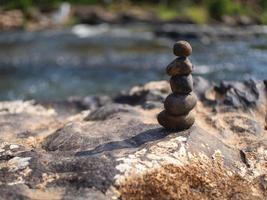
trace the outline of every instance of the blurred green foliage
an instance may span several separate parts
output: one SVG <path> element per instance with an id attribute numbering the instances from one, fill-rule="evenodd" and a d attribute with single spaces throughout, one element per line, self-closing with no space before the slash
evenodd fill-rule
<path id="1" fill-rule="evenodd" d="M 259 3 L 263 10 L 267 10 L 267 0 L 260 0 L 260 3 Z"/>
<path id="2" fill-rule="evenodd" d="M 221 18 L 224 14 L 228 14 L 230 13 L 233 6 L 232 0 L 208 0 L 207 3 L 208 9 L 210 16 L 214 18 L 215 19 L 221 19 Z"/>
<path id="3" fill-rule="evenodd" d="M 26 13 L 33 7 L 38 7 L 42 9 L 53 8 L 57 6 L 63 2 L 68 2 L 72 4 L 87 4 L 85 5 L 101 4 L 107 6 L 114 4 L 128 4 L 141 7 L 139 9 L 153 8 L 159 15 L 163 19 L 169 19 L 181 16 L 184 16 L 190 18 L 197 23 L 205 23 L 214 20 L 221 20 L 224 15 L 232 16 L 241 15 L 245 15 L 256 18 L 260 20 L 264 23 L 267 23 L 267 0 L 0 0 L 0 7 L 3 9 L 19 9 Z"/>
<path id="4" fill-rule="evenodd" d="M 265 10 L 266 8 L 267 10 L 267 2 L 266 0 L 254 1 L 244 1 L 224 0 L 207 0 L 206 3 L 207 7 L 210 17 L 216 20 L 221 20 L 224 15 L 230 15 L 228 16 L 235 15 L 246 15 L 255 17 L 257 14 L 261 12 L 262 8 L 263 8 L 261 4 L 266 4 Z M 252 4 L 252 2 L 254 2 L 257 4 Z"/>

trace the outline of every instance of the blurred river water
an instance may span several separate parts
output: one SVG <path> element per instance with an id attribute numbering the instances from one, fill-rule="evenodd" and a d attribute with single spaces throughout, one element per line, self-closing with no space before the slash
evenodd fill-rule
<path id="1" fill-rule="evenodd" d="M 169 79 L 165 74 L 165 67 L 173 60 L 172 47 L 174 40 L 157 36 L 150 30 L 144 26 L 129 27 L 101 25 L 94 26 L 77 25 L 71 28 L 62 30 L 48 30 L 37 32 L 27 32 L 17 31 L 0 33 L 0 100 L 26 99 L 49 100 L 56 100 L 65 99 L 71 96 L 97 95 L 101 94 L 114 95 L 122 90 L 126 90 L 135 85 L 142 84 L 154 80 Z M 193 54 L 190 58 L 195 66 L 194 75 L 199 75 L 217 82 L 221 80 L 267 79 L 267 36 L 260 37 L 210 40 L 189 39 L 193 49 Z"/>

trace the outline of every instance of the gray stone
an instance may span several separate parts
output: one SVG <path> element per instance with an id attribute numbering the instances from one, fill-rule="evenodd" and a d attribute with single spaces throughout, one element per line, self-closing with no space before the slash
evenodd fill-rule
<path id="1" fill-rule="evenodd" d="M 144 108 L 146 109 L 155 107 L 161 107 L 162 103 L 167 96 L 171 91 L 169 85 L 170 84 L 166 81 L 161 81 L 159 85 L 159 82 L 150 82 L 142 86 L 137 86 L 133 87 L 130 91 L 120 94 L 114 98 L 114 102 L 122 104 L 136 105 L 140 105 Z M 146 106 L 149 104 L 154 104 L 151 106 Z"/>
<path id="2" fill-rule="evenodd" d="M 84 150 L 88 150 L 93 149 L 102 144 L 111 142 L 110 145 L 106 145 L 106 149 L 126 148 L 135 145 L 125 142 L 123 142 L 113 145 L 112 142 L 114 139 L 121 140 L 127 139 L 129 137 L 133 137 L 138 134 L 144 132 L 149 127 L 154 127 L 146 125 L 139 120 L 140 116 L 132 107 L 130 112 L 125 112 L 125 110 L 118 110 L 113 114 L 108 117 L 99 118 L 95 121 L 83 122 L 81 127 L 79 123 L 73 123 L 69 124 L 63 128 L 58 130 L 54 133 L 47 137 L 43 144 L 43 148 L 49 151 L 72 151 L 72 152 Z M 108 105 L 102 108 L 99 108 L 99 113 L 111 107 Z M 87 154 L 97 154 L 95 152 L 102 152 L 102 148 L 98 149 Z M 142 137 L 137 140 L 141 141 Z"/>
<path id="3" fill-rule="evenodd" d="M 192 113 L 186 114 L 188 115 L 174 116 L 170 114 L 166 111 L 165 110 L 160 113 L 159 114 L 157 117 L 159 124 L 166 128 L 166 129 L 175 130 L 179 130 L 179 131 L 188 129 L 189 128 L 194 124 L 195 120 L 194 116 Z"/>
<path id="4" fill-rule="evenodd" d="M 219 94 L 222 98 L 220 100 L 223 104 L 234 108 L 239 108 L 248 109 L 248 108 L 260 106 L 259 104 L 262 104 L 263 98 L 265 98 L 264 92 L 264 88 L 262 86 L 262 82 L 256 81 L 251 79 L 243 82 L 230 82 L 222 81 L 219 86 L 215 86 L 214 88 L 215 92 Z"/>
<path id="5" fill-rule="evenodd" d="M 166 69 L 166 73 L 170 76 L 182 75 L 186 75 L 190 74 L 193 70 L 193 66 L 191 62 L 190 62 L 188 58 L 184 57 L 178 57 L 168 65 Z"/>
<path id="6" fill-rule="evenodd" d="M 196 95 L 192 92 L 190 94 L 186 95 L 181 94 L 177 94 L 173 93 L 169 95 L 166 99 L 164 103 L 164 106 L 167 112 L 172 115 L 177 115 L 177 116 L 181 115 L 185 115 L 191 111 L 196 105 L 197 101 L 197 99 Z"/>
<path id="7" fill-rule="evenodd" d="M 192 75 L 187 75 L 189 76 L 175 76 L 171 77 L 170 81 L 170 85 L 172 90 L 172 92 L 180 94 L 188 94 L 193 91 L 193 80 Z"/>
<path id="8" fill-rule="evenodd" d="M 108 105 L 101 107 L 92 111 L 85 119 L 86 120 L 96 121 L 97 120 L 104 120 L 110 117 L 110 116 L 115 114 L 119 112 L 134 112 L 129 105 L 123 104 L 108 104 Z"/>

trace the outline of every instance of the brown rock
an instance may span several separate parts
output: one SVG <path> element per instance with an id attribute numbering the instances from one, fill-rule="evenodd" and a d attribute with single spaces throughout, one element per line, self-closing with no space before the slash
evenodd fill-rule
<path id="1" fill-rule="evenodd" d="M 192 75 L 187 75 L 189 76 L 175 76 L 171 77 L 170 81 L 170 85 L 172 90 L 174 93 L 183 94 L 188 94 L 193 91 L 193 80 Z"/>
<path id="2" fill-rule="evenodd" d="M 169 95 L 166 99 L 164 103 L 164 106 L 166 110 L 169 114 L 176 115 L 184 115 L 190 112 L 195 106 L 197 102 L 197 98 L 195 94 L 192 91 L 190 94 L 186 95 L 181 94 L 177 94 L 173 93 Z"/>
<path id="3" fill-rule="evenodd" d="M 166 73 L 170 76 L 183 75 L 187 75 L 191 73 L 193 69 L 193 66 L 189 59 L 185 57 L 178 57 L 168 65 L 166 69 Z"/>
<path id="4" fill-rule="evenodd" d="M 184 57 L 186 57 L 192 54 L 192 48 L 190 44 L 188 42 L 184 41 L 179 41 L 175 43 L 173 47 L 173 51 L 174 55 Z"/>
<path id="5" fill-rule="evenodd" d="M 0 29 L 3 30 L 7 30 L 11 29 L 20 28 L 23 26 L 23 21 L 24 17 L 23 13 L 19 10 L 9 10 L 11 11 L 0 12 Z"/>
<path id="6" fill-rule="evenodd" d="M 170 115 L 167 111 L 163 110 L 157 117 L 157 119 L 160 125 L 161 125 L 167 129 L 180 130 L 185 130 L 189 128 L 194 124 L 195 120 L 193 113 L 191 111 L 190 113 L 186 115 L 176 116 Z"/>
<path id="7" fill-rule="evenodd" d="M 182 118 L 172 116 L 164 112 L 159 115 L 159 120 L 162 125 L 174 130 L 166 130 L 157 125 L 154 118 L 155 110 L 147 110 L 142 108 L 143 100 L 133 106 L 115 105 L 106 102 L 102 108 L 89 113 L 91 121 L 84 120 L 87 112 L 73 113 L 72 107 L 67 109 L 63 106 L 54 110 L 49 106 L 41 106 L 33 102 L 0 102 L 0 163 L 0 189 L 1 199 L 34 199 L 41 194 L 42 199 L 90 199 L 105 200 L 120 196 L 124 199 L 182 199 L 211 199 L 215 196 L 221 199 L 266 199 L 266 162 L 267 136 L 263 130 L 261 134 L 255 134 L 258 128 L 264 126 L 266 98 L 266 88 L 261 81 L 251 90 L 254 84 L 240 83 L 236 85 L 231 82 L 233 88 L 247 92 L 247 96 L 230 96 L 240 101 L 249 98 L 253 92 L 258 91 L 260 97 L 247 105 L 251 112 L 238 108 L 231 104 L 220 104 L 216 104 L 216 116 L 212 115 L 211 111 L 214 106 L 209 99 L 200 99 L 201 106 L 197 110 Z M 143 90 L 132 89 L 128 98 L 139 98 L 140 91 L 164 95 L 166 91 L 159 88 L 165 87 L 166 82 L 155 82 L 143 86 Z M 173 163 L 180 163 L 182 168 L 168 167 L 167 172 L 164 164 L 169 163 L 170 158 Z M 199 119 L 197 124 L 182 133 L 177 130 L 181 129 L 187 129 L 194 118 Z M 214 85 L 210 83 L 210 88 L 205 88 L 215 92 Z M 62 109 L 66 110 L 69 114 L 60 115 Z M 140 176 L 135 173 L 138 167 Z M 253 106 L 254 101 L 259 104 Z M 189 181 L 184 181 L 184 176 Z M 194 192 L 191 188 L 197 188 Z M 60 102 L 65 105 L 64 101 Z"/>

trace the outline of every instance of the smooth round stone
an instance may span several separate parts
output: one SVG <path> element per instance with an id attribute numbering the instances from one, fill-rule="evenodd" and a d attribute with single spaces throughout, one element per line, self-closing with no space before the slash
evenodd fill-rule
<path id="1" fill-rule="evenodd" d="M 160 125 L 161 125 L 167 129 L 175 130 L 179 130 L 180 131 L 188 129 L 194 124 L 195 120 L 193 113 L 191 111 L 189 114 L 180 116 L 175 116 L 171 115 L 166 111 L 165 110 L 158 114 L 157 119 Z"/>
<path id="2" fill-rule="evenodd" d="M 193 91 L 193 80 L 192 75 L 187 75 L 189 76 L 172 76 L 170 80 L 170 85 L 173 92 L 179 94 L 188 94 Z"/>
<path id="3" fill-rule="evenodd" d="M 168 65 L 166 69 L 166 73 L 170 76 L 185 75 L 187 75 L 191 73 L 193 69 L 193 66 L 189 59 L 185 57 L 178 57 Z"/>
<path id="4" fill-rule="evenodd" d="M 191 93 L 187 95 L 181 94 L 177 94 L 173 93 L 168 96 L 165 100 L 164 105 L 165 109 L 169 114 L 173 115 L 177 115 L 177 116 L 181 115 L 185 115 L 189 113 L 196 105 L 197 101 L 197 99 L 196 95 L 192 92 Z"/>
<path id="5" fill-rule="evenodd" d="M 186 57 L 192 54 L 192 48 L 190 44 L 186 41 L 179 41 L 175 43 L 173 47 L 173 52 L 175 54 L 173 55 Z"/>

